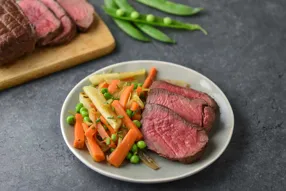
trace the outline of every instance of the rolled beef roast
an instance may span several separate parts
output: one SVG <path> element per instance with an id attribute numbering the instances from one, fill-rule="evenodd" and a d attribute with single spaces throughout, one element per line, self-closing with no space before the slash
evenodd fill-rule
<path id="1" fill-rule="evenodd" d="M 164 89 L 169 91 L 170 92 L 174 93 L 187 97 L 191 99 L 201 99 L 205 101 L 208 105 L 216 110 L 217 108 L 217 103 L 214 101 L 215 100 L 205 93 L 195 90 L 191 88 L 187 88 L 174 85 L 165 81 L 154 81 L 151 86 L 150 89 Z"/>
<path id="2" fill-rule="evenodd" d="M 38 40 L 37 44 L 40 46 L 44 46 L 48 44 L 56 37 L 60 34 L 62 33 L 62 29 L 63 29 L 60 21 L 53 13 L 49 8 L 44 5 L 41 1 L 37 0 L 22 0 L 18 2 L 18 3 L 30 21 L 35 27 L 37 36 L 38 36 Z"/>
<path id="3" fill-rule="evenodd" d="M 80 31 L 85 32 L 89 29 L 94 21 L 94 9 L 93 7 L 88 1 L 84 0 L 57 0 L 59 4 L 63 7 L 77 25 Z"/>
<path id="4" fill-rule="evenodd" d="M 36 35 L 35 31 L 33 27 L 30 23 L 28 19 L 14 0 L 0 0 L 0 65 L 10 63 L 14 61 L 20 57 L 26 54 L 30 53 L 35 49 L 36 39 Z"/>
<path id="5" fill-rule="evenodd" d="M 64 9 L 60 6 L 56 0 L 39 0 L 48 7 L 55 15 L 61 22 L 63 28 L 61 33 L 49 42 L 48 45 L 57 45 L 69 43 L 76 35 L 77 33 L 76 29 L 76 25 L 74 23 L 67 14 Z"/>
<path id="6" fill-rule="evenodd" d="M 152 104 L 147 104 L 143 112 L 142 117 L 142 132 L 149 149 L 168 159 L 173 160 L 179 161 L 185 163 L 189 163 L 193 162 L 201 157 L 208 142 L 208 136 L 204 129 L 187 121 L 171 110 L 167 108 L 160 105 Z"/>
<path id="7" fill-rule="evenodd" d="M 190 99 L 184 96 L 170 92 L 164 89 L 151 89 L 148 94 L 147 103 L 148 104 L 158 104 L 166 107 L 172 110 L 182 117 L 186 120 L 194 124 L 202 127 L 206 129 L 204 130 L 210 131 L 215 120 L 216 115 L 215 112 L 204 100 L 200 99 Z"/>

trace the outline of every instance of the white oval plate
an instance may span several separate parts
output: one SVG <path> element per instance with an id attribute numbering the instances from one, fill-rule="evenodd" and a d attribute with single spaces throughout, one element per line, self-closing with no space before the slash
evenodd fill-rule
<path id="1" fill-rule="evenodd" d="M 152 183 L 167 182 L 183 178 L 194 174 L 202 170 L 211 164 L 223 153 L 230 141 L 232 136 L 234 125 L 234 115 L 230 104 L 223 92 L 210 80 L 201 74 L 195 71 L 185 67 L 171 63 L 158 61 L 139 60 L 137 61 L 132 61 L 115 64 L 101 69 L 95 72 L 94 74 L 99 74 L 112 69 L 113 72 L 133 71 L 144 68 L 147 70 L 154 66 L 158 69 L 158 79 L 163 79 L 182 80 L 191 84 L 192 88 L 205 92 L 215 99 L 218 104 L 220 113 L 218 115 L 218 120 L 211 133 L 209 143 L 203 157 L 197 162 L 188 165 L 170 161 L 159 156 L 153 153 L 151 155 L 161 167 L 159 170 L 155 171 L 142 164 L 136 165 L 129 164 L 118 168 L 113 167 L 105 163 L 98 163 L 94 162 L 87 151 L 78 150 L 73 147 L 73 143 L 74 133 L 73 128 L 66 124 L 66 117 L 69 115 L 67 110 L 74 110 L 75 106 L 79 101 L 78 95 L 82 91 L 82 87 L 90 84 L 88 77 L 85 78 L 76 85 L 71 91 L 64 102 L 61 113 L 61 130 L 66 144 L 75 156 L 88 167 L 101 174 L 106 176 L 124 181 L 143 183 Z"/>

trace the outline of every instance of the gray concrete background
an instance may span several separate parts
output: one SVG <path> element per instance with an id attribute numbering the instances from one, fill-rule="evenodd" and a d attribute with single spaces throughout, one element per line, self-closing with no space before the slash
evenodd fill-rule
<path id="1" fill-rule="evenodd" d="M 105 15 L 101 9 L 102 1 L 93 0 L 96 9 L 110 28 L 117 41 L 117 48 L 114 53 L 108 56 L 5 91 L 0 92 L 0 106 L 1 110 L 0 119 L 0 190 L 104 190 L 155 190 L 159 189 L 170 190 L 283 190 L 286 186 L 285 176 L 286 172 L 286 132 L 285 128 L 286 90 L 286 43 L 286 0 L 176 0 L 178 2 L 205 7 L 205 13 L 191 18 L 177 18 L 181 20 L 201 24 L 210 32 L 207 37 L 198 32 L 191 32 L 171 30 L 163 30 L 178 41 L 177 45 L 167 45 L 155 41 L 151 43 L 141 43 L 129 38 L 118 29 L 109 17 Z M 149 59 L 169 61 L 189 67 L 198 71 L 210 78 L 224 91 L 233 107 L 236 121 L 233 138 L 225 153 L 212 165 L 194 176 L 170 183 L 153 185 L 141 185 L 122 182 L 105 177 L 87 168 L 70 152 L 65 144 L 60 131 L 59 115 L 62 104 L 69 91 L 85 76 L 101 68 L 117 62 L 126 61 L 136 59 Z M 150 8 L 134 3 L 139 10 L 146 13 L 165 15 Z"/>

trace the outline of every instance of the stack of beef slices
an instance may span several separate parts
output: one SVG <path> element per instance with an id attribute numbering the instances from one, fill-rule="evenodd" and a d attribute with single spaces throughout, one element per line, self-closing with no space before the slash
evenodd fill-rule
<path id="1" fill-rule="evenodd" d="M 53 46 L 67 44 L 75 38 L 78 32 L 87 32 L 94 22 L 94 8 L 88 1 L 84 0 L 20 0 L 16 2 L 15 0 L 0 0 L 0 65 L 13 62 L 20 57 L 26 54 L 33 52 L 36 46 L 42 47 L 45 46 Z"/>
<path id="2" fill-rule="evenodd" d="M 211 130 L 215 121 L 218 108 L 217 103 L 210 96 L 205 93 L 189 88 L 182 87 L 174 85 L 165 81 L 154 81 L 149 91 L 146 106 L 142 116 L 142 133 L 149 149 L 168 159 L 185 163 L 191 163 L 199 159 L 202 155 L 207 145 L 209 139 L 208 134 Z"/>

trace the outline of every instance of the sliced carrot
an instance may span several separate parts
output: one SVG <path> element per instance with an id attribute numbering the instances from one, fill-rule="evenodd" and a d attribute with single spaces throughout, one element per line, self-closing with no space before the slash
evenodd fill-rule
<path id="1" fill-rule="evenodd" d="M 154 67 L 153 66 L 150 70 L 148 75 L 144 82 L 143 86 L 141 87 L 145 88 L 149 88 L 151 85 L 157 74 L 157 69 Z"/>
<path id="2" fill-rule="evenodd" d="M 105 82 L 103 82 L 99 84 L 98 87 L 99 89 L 104 88 L 108 88 L 109 86 L 109 84 Z"/>
<path id="3" fill-rule="evenodd" d="M 104 140 L 108 138 L 110 139 L 110 137 L 104 128 L 101 123 L 97 123 L 97 130 L 101 138 Z M 116 146 L 112 140 L 111 141 L 109 146 L 113 148 L 117 147 Z"/>
<path id="4" fill-rule="evenodd" d="M 86 139 L 86 145 L 91 156 L 96 162 L 100 162 L 105 160 L 105 156 L 103 151 L 101 149 L 94 137 L 93 135 L 95 134 L 92 133 L 97 133 L 96 132 L 96 128 L 94 128 L 95 132 L 91 133 L 89 133 L 89 130 L 93 128 L 88 128 L 88 127 L 84 122 L 82 125 L 85 131 Z"/>
<path id="5" fill-rule="evenodd" d="M 140 121 L 142 117 L 143 116 L 139 113 L 141 112 L 135 112 L 133 116 L 132 115 L 132 120 L 136 120 Z"/>
<path id="6" fill-rule="evenodd" d="M 122 141 L 117 147 L 110 155 L 108 158 L 108 162 L 114 166 L 117 167 L 119 167 L 122 163 L 126 157 L 129 151 L 135 142 L 137 137 L 138 137 L 137 131 L 134 129 L 130 129 Z"/>
<path id="7" fill-rule="evenodd" d="M 114 129 L 109 125 L 106 119 L 102 116 L 100 116 L 100 119 L 103 124 L 106 125 L 110 133 L 112 134 L 116 133 Z"/>
<path id="8" fill-rule="evenodd" d="M 130 110 L 135 112 L 136 111 L 139 109 L 139 104 L 135 101 L 134 100 L 131 104 Z"/>
<path id="9" fill-rule="evenodd" d="M 78 149 L 83 149 L 84 147 L 84 131 L 82 125 L 83 121 L 83 117 L 79 114 L 78 113 L 75 115 L 76 121 L 74 129 L 74 147 Z"/>
<path id="10" fill-rule="evenodd" d="M 136 90 L 137 95 L 140 96 L 143 91 L 142 87 L 138 86 Z"/>
<path id="11" fill-rule="evenodd" d="M 132 85 L 125 88 L 120 97 L 120 104 L 121 104 L 123 108 L 125 108 L 129 98 L 133 90 L 134 86 L 134 84 L 132 84 Z"/>
<path id="12" fill-rule="evenodd" d="M 115 109 L 115 110 L 118 115 L 122 115 L 123 117 L 123 122 L 128 129 L 133 129 L 135 130 L 137 134 L 137 139 L 135 140 L 141 140 L 143 137 L 142 133 L 140 131 L 132 121 L 129 117 L 126 112 L 121 105 L 118 100 L 114 100 L 112 103 L 112 105 Z"/>
<path id="13" fill-rule="evenodd" d="M 90 136 L 91 137 L 95 135 L 97 131 L 94 124 L 92 125 L 86 130 L 85 131 L 85 136 L 88 136 L 86 137 Z M 83 124 L 87 125 L 84 123 L 83 123 Z"/>
<path id="14" fill-rule="evenodd" d="M 108 92 L 111 94 L 115 93 L 118 89 L 118 85 L 120 82 L 120 80 L 112 80 L 109 86 L 108 87 Z"/>

